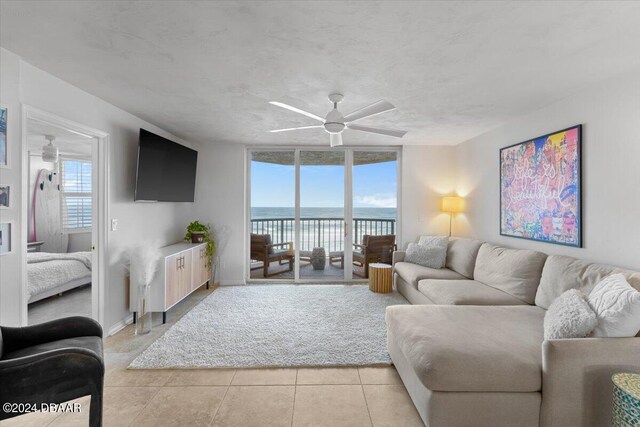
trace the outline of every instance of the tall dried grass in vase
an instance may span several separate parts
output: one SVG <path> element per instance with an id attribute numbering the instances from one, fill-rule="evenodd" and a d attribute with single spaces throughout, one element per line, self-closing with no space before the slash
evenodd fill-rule
<path id="1" fill-rule="evenodd" d="M 150 333 L 152 329 L 152 314 L 148 309 L 149 305 L 151 284 L 158 269 L 158 265 L 160 258 L 160 254 L 156 246 L 147 244 L 134 246 L 129 250 L 130 268 L 130 276 L 132 285 L 137 287 L 137 319 L 135 333 L 139 335 Z"/>

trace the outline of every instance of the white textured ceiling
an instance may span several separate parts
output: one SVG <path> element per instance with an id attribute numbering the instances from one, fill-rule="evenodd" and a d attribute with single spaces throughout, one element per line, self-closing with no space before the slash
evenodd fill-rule
<path id="1" fill-rule="evenodd" d="M 323 116 L 331 108 L 325 96 L 336 90 L 346 95 L 341 107 L 344 114 L 381 98 L 394 102 L 398 110 L 361 121 L 365 124 L 409 130 L 404 140 L 347 130 L 343 135 L 346 144 L 455 144 L 494 128 L 514 116 L 534 110 L 566 96 L 588 84 L 640 68 L 640 2 L 217 2 L 195 1 L 173 2 L 106 2 L 1 1 L 0 44 L 31 63 L 187 140 L 206 142 L 226 141 L 253 144 L 328 144 L 328 136 L 320 129 L 271 134 L 268 129 L 315 124 L 312 120 L 267 104 L 271 100 L 283 101 Z"/>

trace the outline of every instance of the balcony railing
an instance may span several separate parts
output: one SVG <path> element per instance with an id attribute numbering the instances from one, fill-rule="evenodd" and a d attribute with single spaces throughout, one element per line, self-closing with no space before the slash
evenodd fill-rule
<path id="1" fill-rule="evenodd" d="M 344 233 L 345 221 L 341 218 L 300 218 L 300 225 L 300 250 L 309 251 L 316 247 L 323 247 L 328 252 L 344 250 Z M 295 218 L 265 218 L 265 219 L 251 219 L 251 232 L 258 234 L 270 234 L 274 243 L 295 242 Z M 359 218 L 353 218 L 352 242 L 356 244 L 361 243 L 363 235 L 380 235 L 395 234 L 395 219 Z"/>

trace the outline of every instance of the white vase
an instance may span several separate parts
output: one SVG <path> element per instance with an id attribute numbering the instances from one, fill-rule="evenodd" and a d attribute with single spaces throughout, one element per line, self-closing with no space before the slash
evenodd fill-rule
<path id="1" fill-rule="evenodd" d="M 150 285 L 142 285 L 138 286 L 137 311 L 137 318 L 135 331 L 136 335 L 142 335 L 150 333 L 152 329 L 152 312 L 148 310 L 150 298 Z"/>

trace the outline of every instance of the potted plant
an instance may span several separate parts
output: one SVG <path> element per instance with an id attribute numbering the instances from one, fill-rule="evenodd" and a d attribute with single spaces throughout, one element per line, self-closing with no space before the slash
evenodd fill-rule
<path id="1" fill-rule="evenodd" d="M 212 258 L 216 250 L 216 247 L 211 230 L 211 226 L 209 224 L 205 225 L 196 220 L 192 222 L 188 225 L 186 234 L 184 240 L 194 243 L 206 243 L 206 256 L 207 254 L 206 267 L 211 270 L 211 264 Z"/>

